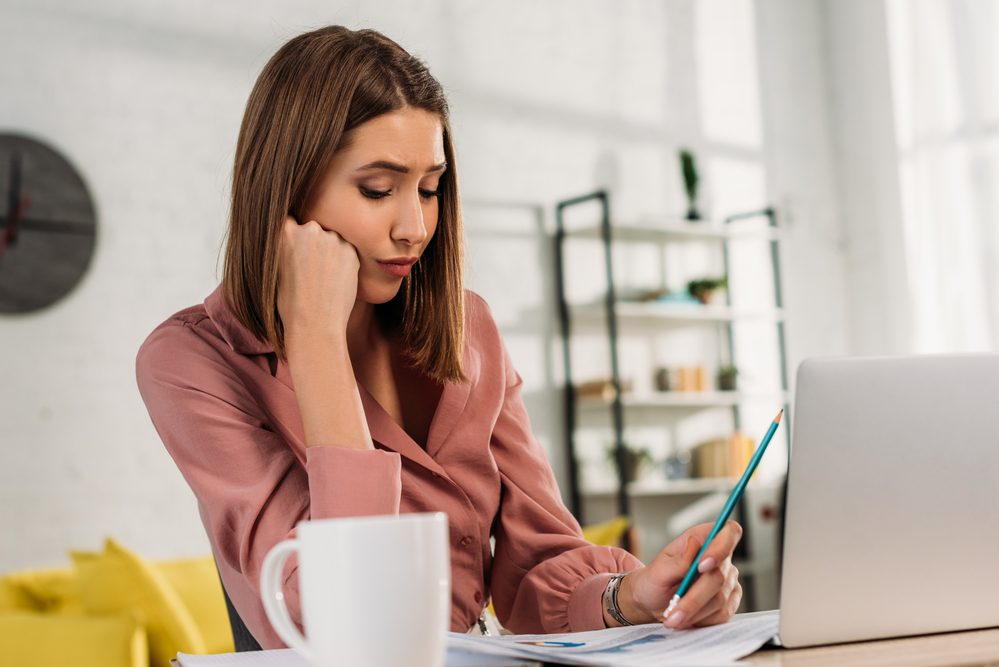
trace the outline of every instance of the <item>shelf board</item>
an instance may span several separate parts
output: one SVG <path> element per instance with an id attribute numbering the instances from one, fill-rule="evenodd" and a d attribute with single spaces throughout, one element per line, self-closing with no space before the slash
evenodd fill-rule
<path id="1" fill-rule="evenodd" d="M 730 228 L 719 222 L 705 221 L 697 223 L 677 221 L 660 224 L 653 223 L 611 223 L 612 239 L 616 241 L 634 242 L 703 241 L 718 241 L 747 239 L 771 241 L 781 239 L 781 233 L 772 227 L 749 229 Z M 603 237 L 600 225 L 589 225 L 567 232 L 565 236 L 574 238 L 597 239 Z"/>
<path id="2" fill-rule="evenodd" d="M 696 408 L 731 407 L 750 400 L 770 399 L 779 400 L 782 404 L 786 403 L 786 395 L 783 391 L 769 392 L 710 391 L 691 391 L 687 392 L 674 391 L 670 392 L 657 392 L 641 394 L 625 394 L 622 398 L 622 405 L 627 408 L 679 408 L 683 409 Z M 580 409 L 592 409 L 607 408 L 612 401 L 601 397 L 578 397 L 577 401 Z"/>
<path id="3" fill-rule="evenodd" d="M 627 490 L 629 497 L 646 497 L 680 495 L 684 495 L 730 491 L 738 480 L 733 478 L 723 477 L 721 478 L 700 478 L 669 480 L 646 480 L 629 483 Z M 588 497 L 613 496 L 617 495 L 617 489 L 609 486 L 582 490 L 582 495 Z"/>
<path id="4" fill-rule="evenodd" d="M 747 319 L 766 319 L 776 321 L 784 321 L 784 311 L 780 309 L 754 310 L 739 310 L 724 306 L 693 304 L 682 304 L 654 302 L 638 302 L 616 301 L 616 313 L 618 317 L 636 320 L 650 320 L 688 322 L 731 322 Z M 578 316 L 589 319 L 603 319 L 606 315 L 606 307 L 602 302 L 577 305 L 573 310 Z"/>

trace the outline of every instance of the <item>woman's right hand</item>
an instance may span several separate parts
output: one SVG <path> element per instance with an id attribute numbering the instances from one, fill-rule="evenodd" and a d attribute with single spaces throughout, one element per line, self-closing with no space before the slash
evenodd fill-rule
<path id="1" fill-rule="evenodd" d="M 277 307 L 283 323 L 289 367 L 302 421 L 305 446 L 339 446 L 369 450 L 374 449 L 351 363 L 346 338 L 347 323 L 357 298 L 359 259 L 356 248 L 334 231 L 328 231 L 313 219 L 301 225 L 289 214 L 283 223 L 279 253 Z"/>
<path id="2" fill-rule="evenodd" d="M 356 248 L 336 232 L 327 230 L 314 220 L 301 224 L 289 214 L 283 224 L 279 255 L 277 307 L 282 320 L 286 341 L 291 333 L 344 334 L 357 297 L 358 275 L 360 264 Z"/>

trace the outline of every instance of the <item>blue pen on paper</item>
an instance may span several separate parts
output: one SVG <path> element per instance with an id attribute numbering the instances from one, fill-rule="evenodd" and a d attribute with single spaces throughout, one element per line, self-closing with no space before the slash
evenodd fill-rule
<path id="1" fill-rule="evenodd" d="M 783 413 L 782 408 L 774 419 L 761 443 L 752 457 L 741 477 L 729 497 L 707 538 L 698 552 L 687 573 L 663 614 L 664 622 L 694 582 L 698 574 L 698 569 L 702 557 L 717 534 L 728 520 L 735 506 L 741 498 L 749 479 L 755 471 L 769 443 L 777 429 Z"/>
<path id="2" fill-rule="evenodd" d="M 568 648 L 578 648 L 586 645 L 585 642 L 554 641 L 549 640 L 550 641 L 520 641 L 516 643 L 538 646 Z"/>

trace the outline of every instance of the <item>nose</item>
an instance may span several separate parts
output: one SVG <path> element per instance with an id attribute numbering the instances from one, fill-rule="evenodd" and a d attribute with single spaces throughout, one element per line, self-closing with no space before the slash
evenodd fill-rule
<path id="1" fill-rule="evenodd" d="M 424 218 L 424 208 L 421 204 L 419 193 L 417 192 L 405 199 L 405 203 L 399 212 L 391 233 L 393 240 L 411 245 L 417 245 L 423 243 L 428 235 L 427 229 Z"/>

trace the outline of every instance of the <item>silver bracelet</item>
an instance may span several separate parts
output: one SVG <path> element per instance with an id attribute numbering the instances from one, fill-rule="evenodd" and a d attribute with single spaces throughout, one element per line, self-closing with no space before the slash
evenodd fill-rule
<path id="1" fill-rule="evenodd" d="M 617 573 L 612 576 L 607 585 L 603 594 L 603 603 L 604 607 L 612 618 L 617 622 L 623 626 L 630 626 L 634 625 L 623 616 L 618 604 L 618 593 L 621 581 L 626 576 L 625 573 Z"/>

